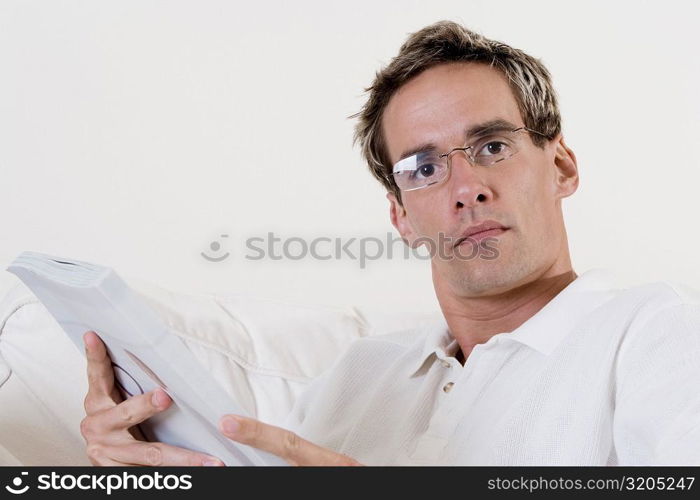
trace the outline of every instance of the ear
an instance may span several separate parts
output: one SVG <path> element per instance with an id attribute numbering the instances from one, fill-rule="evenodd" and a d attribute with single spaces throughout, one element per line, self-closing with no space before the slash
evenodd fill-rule
<path id="1" fill-rule="evenodd" d="M 398 200 L 394 194 L 389 191 L 386 196 L 390 203 L 390 219 L 392 224 L 397 230 L 406 244 L 411 248 L 415 248 L 414 243 L 417 238 L 416 234 L 407 215 L 405 208 Z"/>
<path id="2" fill-rule="evenodd" d="M 558 199 L 567 197 L 571 195 L 577 190 L 579 183 L 579 177 L 576 157 L 574 153 L 565 143 L 563 136 L 560 134 L 555 144 L 555 153 L 554 162 L 556 169 L 555 190 Z"/>

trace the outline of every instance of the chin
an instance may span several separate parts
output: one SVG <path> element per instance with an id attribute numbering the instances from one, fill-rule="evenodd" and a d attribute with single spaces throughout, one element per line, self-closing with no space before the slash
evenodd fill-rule
<path id="1" fill-rule="evenodd" d="M 465 261 L 443 262 L 441 274 L 453 290 L 461 295 L 472 296 L 486 296 L 501 293 L 520 285 L 523 279 L 530 274 L 531 270 L 527 264 L 528 260 L 521 258 L 509 258 L 502 254 L 499 258 L 492 260 L 477 258 Z"/>

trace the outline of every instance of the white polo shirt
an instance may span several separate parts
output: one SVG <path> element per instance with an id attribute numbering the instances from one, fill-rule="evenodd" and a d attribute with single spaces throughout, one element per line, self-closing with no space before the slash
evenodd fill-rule
<path id="1" fill-rule="evenodd" d="M 314 381 L 297 403 L 284 425 L 308 440 L 350 456 L 367 465 L 625 465 L 700 464 L 700 293 L 681 285 L 656 283 L 624 289 L 616 288 L 614 274 L 598 269 L 583 273 L 529 320 L 513 331 L 498 334 L 474 348 L 463 367 L 454 356 L 459 348 L 443 320 L 421 329 L 359 339 L 333 367 Z"/>

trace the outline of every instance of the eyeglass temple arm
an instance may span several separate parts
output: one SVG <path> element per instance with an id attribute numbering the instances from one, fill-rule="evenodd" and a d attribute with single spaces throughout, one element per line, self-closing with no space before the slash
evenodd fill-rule
<path id="1" fill-rule="evenodd" d="M 521 130 L 525 130 L 532 133 L 539 135 L 546 138 L 550 138 L 549 137 L 548 135 L 538 131 L 524 127 L 519 127 L 511 131 L 514 132 Z"/>

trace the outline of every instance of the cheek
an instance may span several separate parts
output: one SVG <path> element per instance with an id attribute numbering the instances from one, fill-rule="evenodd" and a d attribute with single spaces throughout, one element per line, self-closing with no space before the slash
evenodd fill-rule
<path id="1" fill-rule="evenodd" d="M 412 227 L 416 233 L 416 236 L 431 236 L 439 230 L 441 218 L 434 208 L 431 210 L 430 208 L 420 207 L 409 213 L 409 219 Z"/>
<path id="2" fill-rule="evenodd" d="M 529 171 L 523 170 L 523 175 L 515 176 L 511 178 L 510 188 L 517 206 L 515 217 L 531 231 L 538 233 L 544 233 L 554 229 L 554 223 L 556 212 L 556 200 L 552 186 L 553 180 L 549 172 L 545 170 L 545 166 L 533 166 Z"/>
<path id="3" fill-rule="evenodd" d="M 434 232 L 438 232 L 435 228 L 439 227 L 439 223 L 443 218 L 436 208 L 435 202 L 428 196 L 423 196 L 423 193 L 408 193 L 404 195 L 404 205 L 406 209 L 407 218 L 412 228 L 418 237 L 423 236 L 430 236 Z"/>

